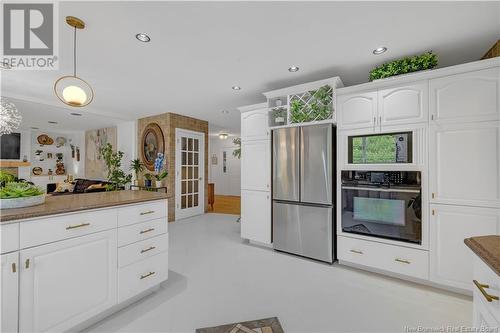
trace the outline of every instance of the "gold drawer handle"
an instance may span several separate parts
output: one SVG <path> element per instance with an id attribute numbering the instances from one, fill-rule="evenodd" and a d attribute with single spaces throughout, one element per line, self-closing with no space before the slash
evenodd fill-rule
<path id="1" fill-rule="evenodd" d="M 352 249 L 349 251 L 357 254 L 363 254 L 363 252 L 359 250 L 352 250 Z"/>
<path id="2" fill-rule="evenodd" d="M 492 302 L 494 300 L 499 300 L 499 297 L 497 296 L 491 295 L 487 293 L 485 289 L 491 288 L 489 286 L 489 285 L 480 283 L 476 280 L 473 280 L 473 282 L 485 298 L 488 302 Z"/>
<path id="3" fill-rule="evenodd" d="M 69 230 L 83 227 L 90 226 L 90 223 L 81 223 L 83 224 L 75 225 L 71 225 L 65 228 L 67 229 L 65 230 Z"/>
<path id="4" fill-rule="evenodd" d="M 141 280 L 151 276 L 155 274 L 155 272 L 150 272 L 144 275 L 141 275 L 140 280 L 141 278 Z"/>
<path id="5" fill-rule="evenodd" d="M 411 262 L 407 260 L 398 258 L 396 258 L 395 261 L 398 262 L 406 264 L 410 264 Z"/>
<path id="6" fill-rule="evenodd" d="M 25 263 L 25 267 L 27 270 L 30 266 L 30 259 L 28 259 L 30 258 L 26 259 Z"/>
<path id="7" fill-rule="evenodd" d="M 155 249 L 156 247 L 154 246 L 152 246 L 146 249 L 141 250 L 140 254 L 141 252 L 141 254 Z"/>
<path id="8" fill-rule="evenodd" d="M 140 234 L 142 234 L 150 232 L 155 230 L 155 228 L 151 228 L 144 230 L 140 231 Z"/>
<path id="9" fill-rule="evenodd" d="M 155 213 L 155 211 L 153 210 L 149 210 L 151 211 L 141 212 L 140 214 L 141 216 L 144 215 Z"/>
<path id="10" fill-rule="evenodd" d="M 17 268 L 16 263 L 12 263 L 12 272 L 15 273 L 17 272 Z"/>

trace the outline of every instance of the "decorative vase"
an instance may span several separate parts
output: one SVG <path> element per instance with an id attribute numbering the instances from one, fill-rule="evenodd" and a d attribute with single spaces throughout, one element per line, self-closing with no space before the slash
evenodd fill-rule
<path id="1" fill-rule="evenodd" d="M 162 181 L 160 180 L 161 181 L 157 181 L 159 180 L 155 181 L 155 187 L 157 188 L 162 187 Z"/>
<path id="2" fill-rule="evenodd" d="M 149 180 L 147 179 L 144 180 L 145 187 L 151 187 L 152 183 L 152 181 L 150 178 Z"/>

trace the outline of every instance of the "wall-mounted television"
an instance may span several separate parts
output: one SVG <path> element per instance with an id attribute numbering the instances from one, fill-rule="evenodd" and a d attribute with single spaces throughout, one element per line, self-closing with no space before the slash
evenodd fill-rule
<path id="1" fill-rule="evenodd" d="M 12 159 L 19 160 L 21 152 L 20 153 L 21 147 L 21 137 L 20 133 L 12 133 L 10 134 L 5 134 L 0 136 L 0 159 Z"/>

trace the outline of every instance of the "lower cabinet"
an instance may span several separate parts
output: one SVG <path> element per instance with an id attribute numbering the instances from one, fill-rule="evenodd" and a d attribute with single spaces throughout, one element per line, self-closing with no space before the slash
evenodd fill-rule
<path id="1" fill-rule="evenodd" d="M 117 235 L 116 230 L 111 230 L 53 243 L 20 251 L 21 272 L 20 276 L 19 319 L 19 331 L 26 332 L 64 331 L 104 311 L 117 303 Z"/>
<path id="2" fill-rule="evenodd" d="M 489 267 L 476 255 L 472 254 L 474 263 L 473 268 L 473 280 L 469 281 L 469 282 L 473 289 L 473 326 L 476 328 L 483 328 L 482 332 L 486 332 L 485 328 L 500 328 L 500 301 L 498 297 L 500 296 L 500 276 Z"/>
<path id="3" fill-rule="evenodd" d="M 18 278 L 19 264 L 18 259 L 19 253 L 15 252 L 13 253 L 5 254 L 0 256 L 1 271 L 0 274 L 0 332 L 6 333 L 17 332 L 18 328 Z"/>
<path id="4" fill-rule="evenodd" d="M 271 193 L 266 191 L 257 191 L 241 190 L 241 237 L 249 240 L 267 244 L 272 244 L 271 234 L 272 230 L 271 217 Z"/>
<path id="5" fill-rule="evenodd" d="M 500 235 L 500 209 L 442 205 L 431 205 L 430 224 L 430 280 L 437 283 L 466 290 L 472 290 L 472 276 L 473 255 L 464 243 L 464 239 L 475 236 L 492 235 Z"/>
<path id="6" fill-rule="evenodd" d="M 411 277 L 425 280 L 428 279 L 428 251 L 424 250 L 402 247 L 343 236 L 337 236 L 337 256 L 340 261 L 352 263 Z"/>

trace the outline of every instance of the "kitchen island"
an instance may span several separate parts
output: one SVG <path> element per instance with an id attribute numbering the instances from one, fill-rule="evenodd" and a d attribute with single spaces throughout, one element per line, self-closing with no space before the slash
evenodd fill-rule
<path id="1" fill-rule="evenodd" d="M 472 283 L 474 287 L 473 298 L 473 317 L 474 327 L 485 331 L 486 328 L 498 331 L 500 327 L 500 235 L 490 235 L 488 236 L 481 236 L 468 238 L 464 240 L 465 244 L 471 249 L 474 254 L 473 275 Z"/>
<path id="2" fill-rule="evenodd" d="M 34 332 L 79 330 L 158 289 L 160 283 L 168 279 L 168 242 L 167 201 L 169 197 L 165 194 L 142 191 L 119 191 L 58 196 L 49 196 L 44 204 L 31 207 L 0 210 L 1 289 L 0 293 L 1 307 L 1 332 Z"/>

